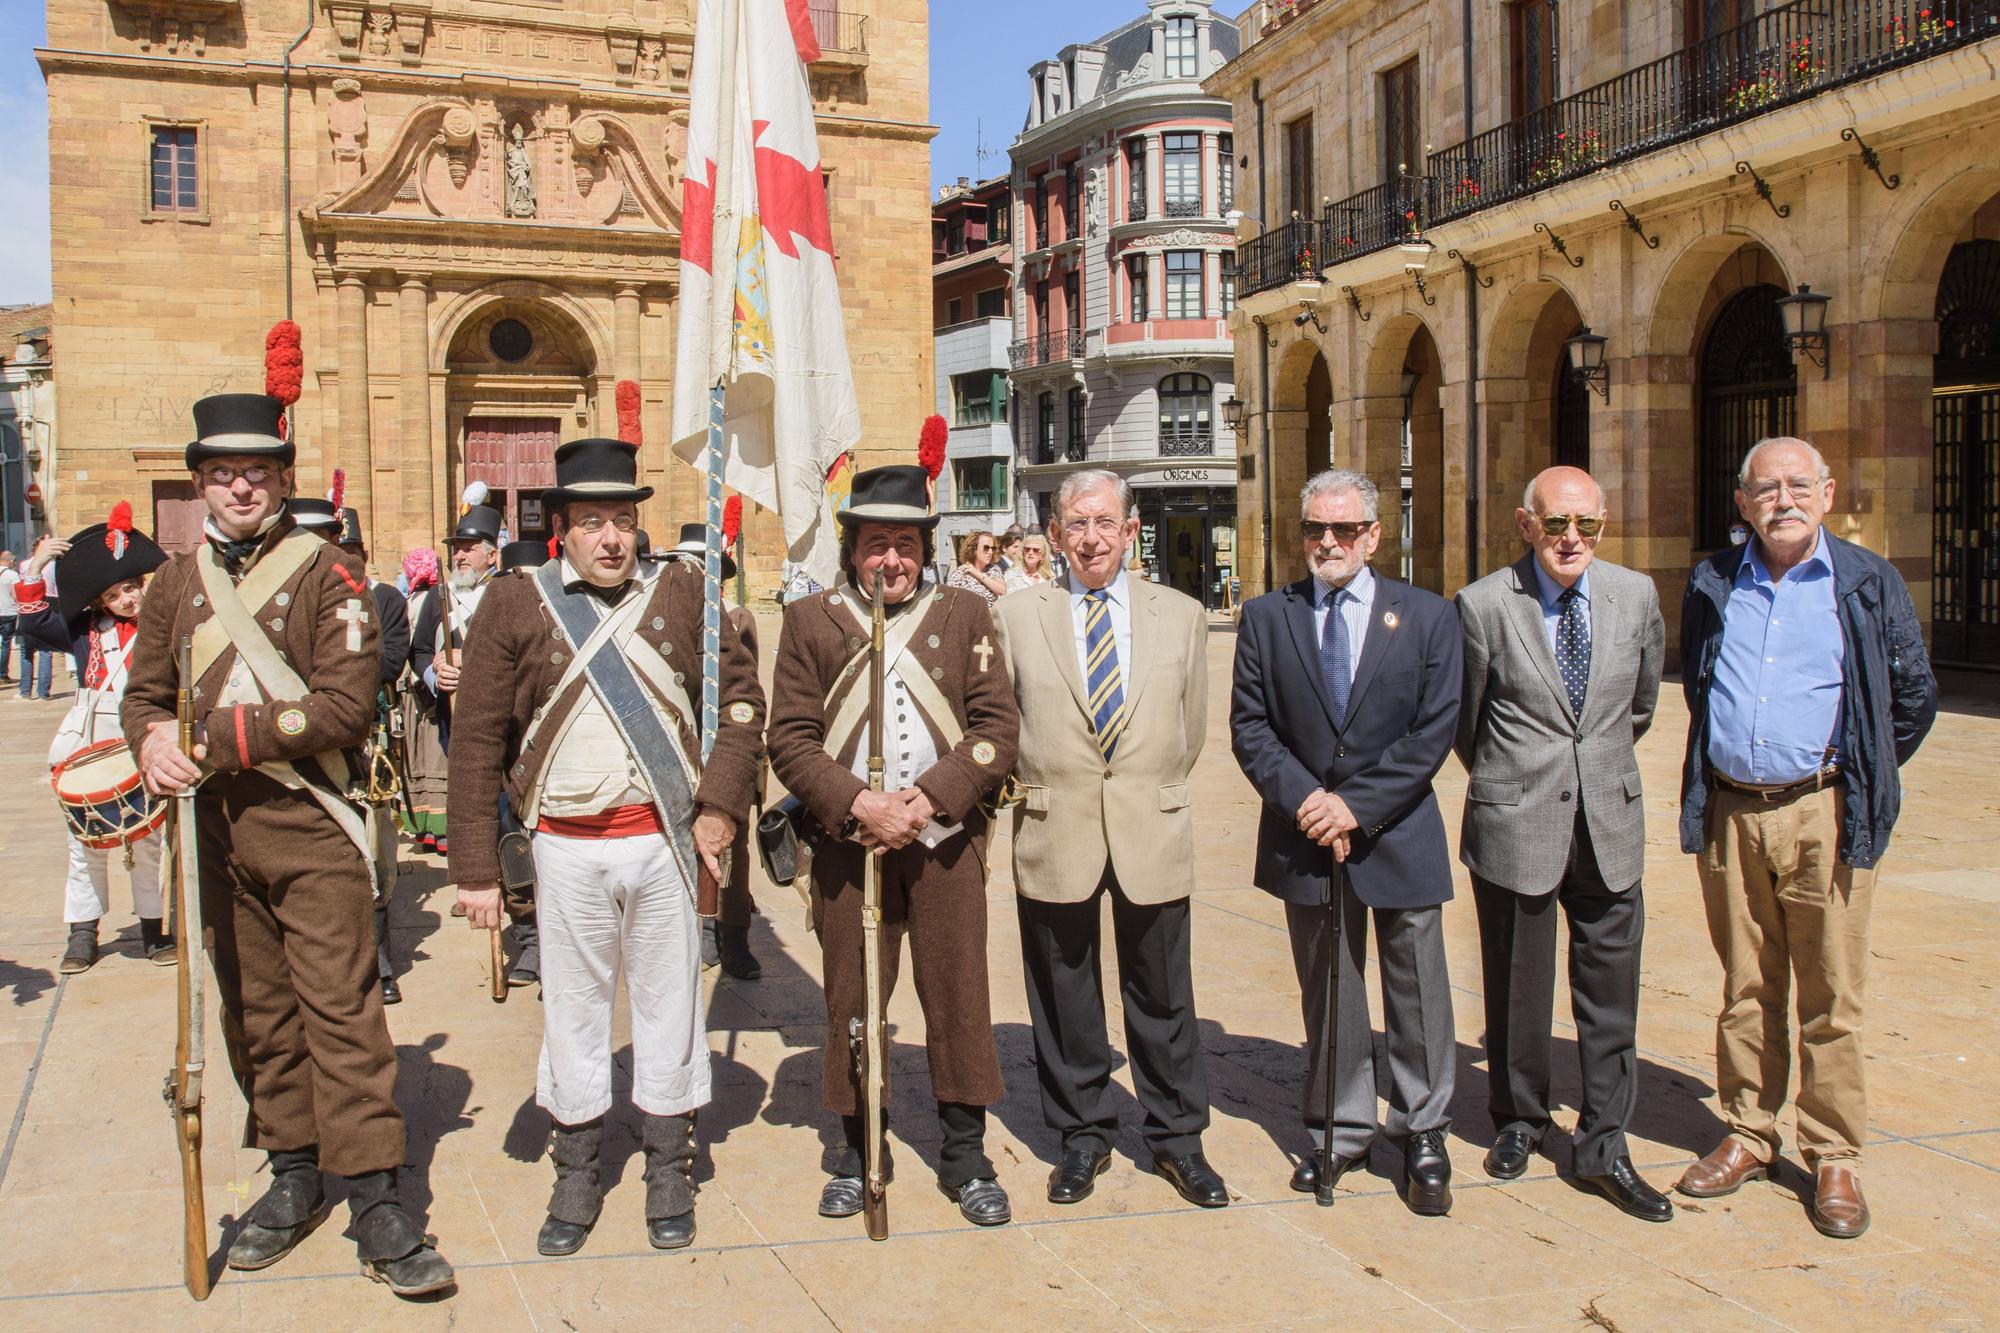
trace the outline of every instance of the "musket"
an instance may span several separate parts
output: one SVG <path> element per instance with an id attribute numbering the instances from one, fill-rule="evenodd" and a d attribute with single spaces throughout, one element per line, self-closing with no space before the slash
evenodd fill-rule
<path id="1" fill-rule="evenodd" d="M 863 1208 L 867 1236 L 876 1242 L 888 1238 L 885 1163 L 886 1148 L 884 1047 L 886 1036 L 881 994 L 881 900 L 880 859 L 876 848 L 865 851 L 861 916 L 866 1017 L 850 1020 L 849 1039 L 860 1091 L 865 1101 L 866 1136 Z M 868 722 L 868 770 L 870 791 L 884 790 L 883 717 L 885 662 L 885 622 L 883 577 L 878 570 L 873 577 Z"/>
<path id="2" fill-rule="evenodd" d="M 169 827 L 174 859 L 169 874 L 173 900 L 172 924 L 178 956 L 176 1059 L 164 1082 L 163 1095 L 173 1118 L 180 1155 L 184 1203 L 184 1282 L 195 1300 L 206 1300 L 211 1291 L 201 1162 L 203 1078 L 205 1058 L 203 978 L 200 955 L 202 924 L 194 783 L 174 794 Z M 183 636 L 176 651 L 178 746 L 192 760 L 194 745 L 195 684 L 191 664 L 191 639 Z"/>

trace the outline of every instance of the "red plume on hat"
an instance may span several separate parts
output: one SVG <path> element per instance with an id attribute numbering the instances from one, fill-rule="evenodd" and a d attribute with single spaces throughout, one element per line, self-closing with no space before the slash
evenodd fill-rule
<path id="1" fill-rule="evenodd" d="M 275 398 L 287 409 L 283 427 L 287 439 L 290 435 L 289 409 L 300 397 L 303 379 L 303 362 L 300 327 L 289 318 L 275 323 L 267 334 L 265 354 L 266 393 Z"/>
<path id="2" fill-rule="evenodd" d="M 743 497 L 739 494 L 729 496 L 724 506 L 722 522 L 722 532 L 725 547 L 733 547 L 741 535 L 743 514 Z"/>
<path id="3" fill-rule="evenodd" d="M 949 430 L 948 424 L 943 416 L 934 414 L 926 418 L 921 428 L 918 449 L 918 461 L 924 468 L 929 478 L 935 483 L 945 464 Z"/>
<path id="4" fill-rule="evenodd" d="M 615 398 L 619 440 L 637 447 L 642 445 L 641 402 L 640 390 L 636 382 L 629 380 L 621 380 L 616 383 Z"/>
<path id="5" fill-rule="evenodd" d="M 344 497 L 346 481 L 345 469 L 336 468 L 332 475 L 332 483 L 329 489 L 327 498 L 337 517 L 344 506 Z"/>
<path id="6" fill-rule="evenodd" d="M 114 560 L 122 560 L 134 525 L 133 507 L 129 502 L 119 501 L 112 509 L 108 517 L 105 540 Z"/>

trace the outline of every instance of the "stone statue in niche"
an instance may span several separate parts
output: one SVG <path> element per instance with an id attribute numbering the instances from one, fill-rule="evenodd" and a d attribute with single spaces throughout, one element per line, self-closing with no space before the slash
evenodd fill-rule
<path id="1" fill-rule="evenodd" d="M 394 21 L 393 13 L 387 12 L 371 12 L 368 17 L 368 28 L 366 46 L 370 54 L 386 56 L 390 53 Z"/>
<path id="2" fill-rule="evenodd" d="M 1099 234 L 1104 218 L 1104 205 L 1101 170 L 1093 168 L 1086 174 L 1084 182 L 1084 207 L 1087 235 L 1094 237 Z"/>
<path id="3" fill-rule="evenodd" d="M 505 165 L 507 186 L 506 201 L 506 213 L 508 217 L 531 218 L 536 217 L 537 201 L 531 161 L 525 146 L 523 127 L 517 122 L 511 128 L 510 141 L 505 151 Z"/>

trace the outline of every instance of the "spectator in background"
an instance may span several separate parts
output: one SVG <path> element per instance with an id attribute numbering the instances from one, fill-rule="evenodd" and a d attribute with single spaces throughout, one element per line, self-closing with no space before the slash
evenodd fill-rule
<path id="1" fill-rule="evenodd" d="M 1004 576 L 1005 587 L 1008 592 L 1018 591 L 1042 583 L 1054 581 L 1046 538 L 1038 534 L 1023 539 L 1019 549 L 1018 561 L 1015 566 L 1007 570 Z"/>
<path id="2" fill-rule="evenodd" d="M 19 694 L 21 698 L 50 699 L 55 652 L 47 646 L 28 635 L 16 633 L 20 648 Z M 11 565 L 7 570 L 8 600 L 18 617 L 18 602 L 15 591 L 21 576 Z M 54 599 L 58 592 L 53 565 L 43 571 L 42 581 L 47 598 Z M 52 535 L 43 539 L 44 546 L 52 540 Z"/>
<path id="3" fill-rule="evenodd" d="M 9 683 L 12 678 L 8 673 L 18 614 L 18 605 L 15 589 L 20 577 L 15 567 L 16 557 L 12 550 L 0 550 L 0 684 Z"/>
<path id="4" fill-rule="evenodd" d="M 1021 563 L 1024 538 L 1023 529 L 1017 524 L 1009 527 L 999 538 L 999 557 L 996 563 L 996 568 L 1003 578 L 1012 573 Z"/>
<path id="5" fill-rule="evenodd" d="M 961 539 L 960 562 L 947 581 L 947 585 L 978 593 L 990 608 L 1007 589 L 1004 579 L 994 567 L 998 552 L 998 539 L 991 531 L 979 530 L 967 534 Z"/>

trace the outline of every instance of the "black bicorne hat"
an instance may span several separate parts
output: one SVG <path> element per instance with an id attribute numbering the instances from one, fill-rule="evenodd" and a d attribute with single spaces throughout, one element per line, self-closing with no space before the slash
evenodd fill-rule
<path id="1" fill-rule="evenodd" d="M 500 568 L 502 573 L 516 569 L 532 569 L 547 563 L 551 558 L 547 542 L 538 540 L 518 540 L 507 543 L 500 548 L 499 555 Z"/>
<path id="2" fill-rule="evenodd" d="M 644 501 L 654 494 L 653 488 L 638 485 L 637 446 L 618 439 L 589 438 L 567 442 L 557 449 L 554 456 L 557 485 L 544 492 L 545 505 L 553 509 L 573 502 L 604 501 Z"/>
<path id="3" fill-rule="evenodd" d="M 293 467 L 297 449 L 289 436 L 284 403 L 269 394 L 217 394 L 197 400 L 192 407 L 197 438 L 186 447 L 185 464 L 191 471 L 208 459 L 235 457 L 271 457 L 284 467 Z"/>
<path id="4" fill-rule="evenodd" d="M 150 537 L 131 529 L 131 506 L 122 503 L 112 511 L 112 522 L 93 524 L 70 537 L 70 548 L 56 561 L 59 612 L 67 622 L 81 616 L 106 590 L 128 579 L 149 574 L 168 561 L 166 553 Z"/>
<path id="5" fill-rule="evenodd" d="M 700 568 L 705 567 L 707 526 L 704 522 L 681 524 L 679 543 L 666 553 L 674 557 L 687 557 Z M 721 556 L 720 577 L 725 581 L 735 579 L 737 571 L 736 562 L 725 549 Z"/>
<path id="6" fill-rule="evenodd" d="M 459 519 L 448 539 L 452 543 L 464 541 L 480 541 L 498 547 L 503 516 L 498 509 L 484 505 L 474 505 Z"/>
<path id="7" fill-rule="evenodd" d="M 330 541 L 335 540 L 340 523 L 339 516 L 329 501 L 307 497 L 295 497 L 287 502 L 286 508 L 296 525 Z"/>
<path id="8" fill-rule="evenodd" d="M 930 510 L 929 476 L 923 467 L 915 465 L 890 465 L 858 472 L 853 479 L 849 504 L 835 515 L 840 523 L 850 525 L 868 522 L 909 525 L 927 530 L 935 528 L 940 518 Z"/>

